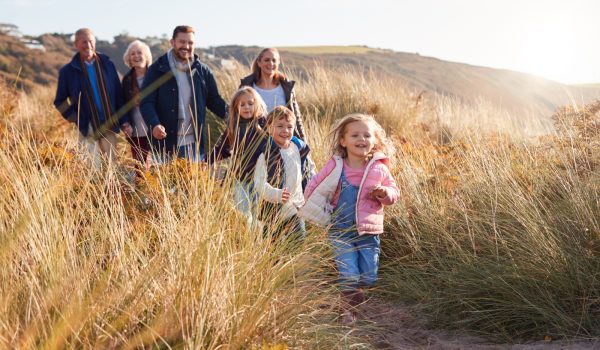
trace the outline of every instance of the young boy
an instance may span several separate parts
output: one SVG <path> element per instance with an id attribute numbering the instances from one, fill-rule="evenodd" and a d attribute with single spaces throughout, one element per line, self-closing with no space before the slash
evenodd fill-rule
<path id="1" fill-rule="evenodd" d="M 254 175 L 254 187 L 260 198 L 267 203 L 262 204 L 263 221 L 267 217 L 266 227 L 276 227 L 274 236 L 295 234 L 302 237 L 306 234 L 304 221 L 297 216 L 298 210 L 304 203 L 303 191 L 308 181 L 314 174 L 314 165 L 308 156 L 310 149 L 305 142 L 294 136 L 295 116 L 291 110 L 283 106 L 277 106 L 268 114 L 265 126 L 270 136 L 260 147 Z"/>

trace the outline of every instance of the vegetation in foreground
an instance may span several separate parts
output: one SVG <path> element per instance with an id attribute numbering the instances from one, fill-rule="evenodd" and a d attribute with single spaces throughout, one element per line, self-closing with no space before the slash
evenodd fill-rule
<path id="1" fill-rule="evenodd" d="M 4 85 L 0 91 L 0 132 L 1 136 L 0 205 L 1 244 L 0 343 L 5 347 L 34 348 L 92 347 L 113 348 L 260 348 L 266 347 L 325 348 L 369 347 L 336 322 L 337 298 L 324 230 L 313 229 L 304 248 L 273 241 L 247 227 L 231 207 L 229 187 L 217 184 L 202 167 L 182 162 L 155 169 L 137 189 L 124 178 L 131 164 L 124 141 L 120 146 L 121 165 L 93 171 L 77 155 L 74 132 L 51 107 L 53 88 L 39 88 L 26 95 Z M 486 105 L 468 106 L 451 99 L 420 96 L 398 86 L 397 82 L 353 71 L 333 71 L 313 66 L 299 86 L 302 105 L 317 166 L 327 161 L 327 133 L 333 120 L 349 112 L 373 113 L 393 138 L 398 150 L 392 171 L 403 191 L 403 202 L 387 210 L 387 232 L 383 238 L 382 279 L 377 292 L 394 300 L 416 304 L 435 326 L 474 330 L 505 341 L 551 337 L 600 338 L 600 171 L 600 137 L 599 104 L 558 111 L 554 120 L 513 118 Z M 220 83 L 224 97 L 233 93 L 241 72 L 220 73 Z"/>

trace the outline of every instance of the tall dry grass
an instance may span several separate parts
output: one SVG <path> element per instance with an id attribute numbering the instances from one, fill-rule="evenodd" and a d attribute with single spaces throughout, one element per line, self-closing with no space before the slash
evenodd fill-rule
<path id="1" fill-rule="evenodd" d="M 596 338 L 600 336 L 600 188 L 599 116 L 597 107 L 593 111 L 561 112 L 555 116 L 557 134 L 526 140 L 506 134 L 471 134 L 456 136 L 444 143 L 412 139 L 402 145 L 395 174 L 403 189 L 404 202 L 389 211 L 389 236 L 385 241 L 386 291 L 403 300 L 418 304 L 437 326 L 469 329 L 503 340 L 573 337 Z"/>
<path id="2" fill-rule="evenodd" d="M 3 346 L 27 348 L 108 347 L 256 348 L 285 343 L 294 348 L 332 348 L 367 347 L 335 322 L 336 296 L 324 230 L 312 229 L 304 248 L 266 239 L 233 210 L 228 182 L 221 187 L 203 168 L 180 161 L 148 173 L 142 187 L 134 188 L 123 178 L 129 161 L 124 141 L 119 148 L 120 164 L 93 171 L 81 160 L 75 146 L 76 130 L 62 121 L 51 106 L 52 89 L 42 89 L 29 96 L 2 98 L 0 197 L 1 248 L 0 341 Z M 316 66 L 288 74 L 298 80 L 298 93 L 315 162 L 323 166 L 329 156 L 331 122 L 349 112 L 374 113 L 398 148 L 392 171 L 402 189 L 402 201 L 387 211 L 379 292 L 393 299 L 420 305 L 423 313 L 437 326 L 474 329 L 495 338 L 518 339 L 544 336 L 599 337 L 599 289 L 600 218 L 598 162 L 598 111 L 591 108 L 562 111 L 556 118 L 556 129 L 547 119 L 509 115 L 485 103 L 469 106 L 450 98 L 412 91 L 398 82 L 369 72 Z M 231 96 L 248 67 L 217 73 L 222 96 Z M 214 134 L 219 125 L 211 125 Z"/>
<path id="3" fill-rule="evenodd" d="M 355 111 L 374 114 L 394 141 L 398 150 L 392 171 L 402 190 L 403 202 L 387 210 L 387 231 L 382 240 L 383 247 L 381 292 L 395 299 L 419 305 L 435 326 L 472 330 L 503 341 L 565 337 L 600 338 L 600 129 L 600 102 L 586 107 L 570 106 L 558 111 L 553 118 L 530 115 L 512 115 L 484 101 L 468 105 L 456 99 L 411 90 L 388 78 L 341 67 L 338 71 L 317 66 L 302 75 L 300 96 L 309 129 L 309 142 L 313 147 L 317 165 L 328 159 L 328 133 L 334 119 Z"/>
<path id="4" fill-rule="evenodd" d="M 148 173 L 142 186 L 135 188 L 126 180 L 127 161 L 94 169 L 88 165 L 71 140 L 77 135 L 51 108 L 52 89 L 46 88 L 29 95 L 15 93 L 1 100 L 3 133 L 1 141 L 0 200 L 0 283 L 0 348 L 137 348 L 141 347 L 207 349 L 272 348 L 339 348 L 351 344 L 358 346 L 335 322 L 337 297 L 331 279 L 326 247 L 320 239 L 308 239 L 302 247 L 284 240 L 273 240 L 254 228 L 248 227 L 233 207 L 227 181 L 224 186 L 210 178 L 208 171 L 201 166 L 179 161 Z M 129 156 L 123 144 L 118 155 L 123 161 Z"/>

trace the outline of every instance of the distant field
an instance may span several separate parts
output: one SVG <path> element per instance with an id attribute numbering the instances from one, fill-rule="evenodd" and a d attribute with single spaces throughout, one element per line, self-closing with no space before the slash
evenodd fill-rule
<path id="1" fill-rule="evenodd" d="M 592 88 L 596 89 L 600 88 L 600 84 L 594 83 L 590 83 L 586 84 L 576 84 L 572 85 L 572 86 L 584 88 Z"/>
<path id="2" fill-rule="evenodd" d="M 279 47 L 280 50 L 305 54 L 330 54 L 347 53 L 365 53 L 377 51 L 381 51 L 383 50 L 368 47 L 364 46 L 300 46 L 296 47 Z"/>

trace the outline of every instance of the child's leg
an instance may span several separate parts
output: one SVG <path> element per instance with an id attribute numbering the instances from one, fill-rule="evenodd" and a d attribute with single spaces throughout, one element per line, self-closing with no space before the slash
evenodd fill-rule
<path id="1" fill-rule="evenodd" d="M 253 204 L 250 192 L 249 185 L 236 181 L 234 191 L 234 202 L 237 210 L 243 214 L 247 221 L 249 226 L 251 226 L 253 222 L 252 207 Z"/>
<path id="2" fill-rule="evenodd" d="M 356 306 L 362 303 L 358 299 L 360 293 L 359 286 L 360 279 L 359 258 L 356 242 L 359 237 L 356 232 L 347 232 L 342 234 L 338 233 L 334 233 L 330 234 L 330 239 L 334 248 L 335 258 L 336 264 L 340 278 L 344 311 L 341 320 L 343 324 L 350 324 L 356 321 Z"/>
<path id="3" fill-rule="evenodd" d="M 304 220 L 300 218 L 296 215 L 289 218 L 281 220 L 276 216 L 273 222 L 274 227 L 272 233 L 273 239 L 283 238 L 296 240 L 303 241 L 306 235 L 306 231 L 305 224 Z M 268 233 L 268 230 L 265 230 L 265 233 Z"/>
<path id="4" fill-rule="evenodd" d="M 355 246 L 356 234 L 346 233 L 342 234 L 330 234 L 330 240 L 334 248 L 335 260 L 339 275 L 342 290 L 352 292 L 356 290 L 360 281 L 359 258 L 357 250 Z"/>
<path id="5" fill-rule="evenodd" d="M 378 272 L 380 249 L 380 239 L 379 235 L 364 235 L 356 242 L 358 259 L 358 265 L 360 276 L 359 282 L 360 286 L 371 287 L 377 280 L 378 276 Z"/>

